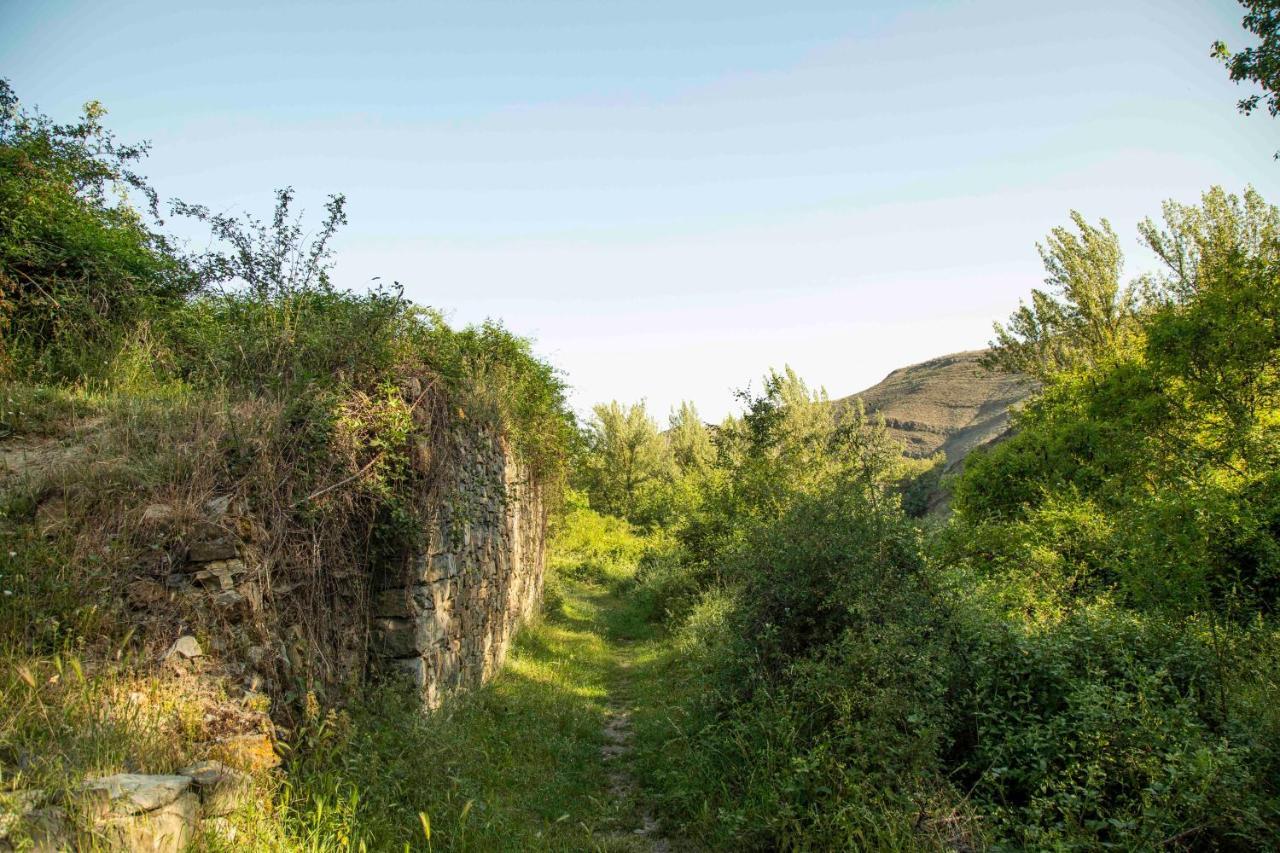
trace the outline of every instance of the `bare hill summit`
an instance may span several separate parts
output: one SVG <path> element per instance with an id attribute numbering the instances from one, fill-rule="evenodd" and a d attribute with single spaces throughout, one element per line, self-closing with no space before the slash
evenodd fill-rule
<path id="1" fill-rule="evenodd" d="M 985 349 L 946 355 L 893 371 L 877 385 L 836 401 L 837 405 L 848 405 L 860 397 L 869 415 L 881 414 L 894 438 L 902 442 L 908 456 L 924 458 L 940 451 L 946 454 L 947 468 L 952 468 L 974 449 L 998 439 L 1008 428 L 1009 410 L 1023 401 L 1037 388 L 1036 382 L 1027 376 L 990 371 L 980 363 Z"/>

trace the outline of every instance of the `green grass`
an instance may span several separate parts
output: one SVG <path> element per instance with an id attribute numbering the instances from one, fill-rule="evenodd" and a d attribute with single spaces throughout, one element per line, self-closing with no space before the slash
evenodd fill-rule
<path id="1" fill-rule="evenodd" d="M 288 842 L 303 849 L 341 849 L 343 837 L 356 849 L 362 840 L 369 850 L 429 849 L 419 814 L 429 819 L 432 850 L 637 850 L 646 848 L 626 835 L 637 823 L 638 802 L 612 796 L 601 749 L 611 697 L 630 690 L 629 663 L 642 659 L 642 642 L 652 639 L 655 631 L 630 604 L 619 583 L 555 578 L 556 604 L 541 620 L 524 628 L 503 672 L 483 688 L 455 698 L 434 714 L 423 716 L 410 697 L 390 687 L 377 689 L 346 713 L 314 721 L 301 739 L 306 750 L 291 766 L 282 801 Z"/>

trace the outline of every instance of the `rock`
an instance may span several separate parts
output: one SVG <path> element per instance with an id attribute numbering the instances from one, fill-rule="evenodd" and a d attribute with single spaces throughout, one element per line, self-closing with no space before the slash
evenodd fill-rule
<path id="1" fill-rule="evenodd" d="M 205 502 L 203 509 L 207 517 L 215 520 L 220 519 L 228 513 L 233 497 L 232 495 L 223 495 L 212 498 Z"/>
<path id="2" fill-rule="evenodd" d="M 404 588 L 395 588 L 376 593 L 373 604 L 373 613 L 380 617 L 406 619 L 414 616 L 414 605 L 411 597 Z"/>
<path id="3" fill-rule="evenodd" d="M 189 659 L 203 656 L 203 651 L 196 638 L 190 635 L 184 635 L 176 640 L 162 658 L 167 661 L 174 658 Z"/>
<path id="4" fill-rule="evenodd" d="M 220 536 L 215 538 L 198 539 L 188 544 L 188 561 L 196 563 L 203 563 L 222 560 L 234 560 L 238 555 L 237 544 L 230 536 Z"/>
<path id="5" fill-rule="evenodd" d="M 206 817 L 222 817 L 234 811 L 252 798 L 252 781 L 249 776 L 216 761 L 202 761 L 177 772 L 181 775 L 190 777 L 201 804 L 201 816 Z"/>
<path id="6" fill-rule="evenodd" d="M 440 693 L 425 660 L 421 656 L 391 661 L 393 671 L 399 673 L 408 680 L 422 698 L 424 706 L 429 710 L 433 710 L 439 707 L 441 698 Z"/>
<path id="7" fill-rule="evenodd" d="M 253 774 L 279 766 L 281 762 L 280 757 L 276 754 L 272 740 L 269 735 L 258 733 L 235 736 L 219 741 L 213 745 L 211 752 L 215 759 L 234 769 Z"/>
<path id="8" fill-rule="evenodd" d="M 244 574 L 248 569 L 241 559 L 230 559 L 228 560 L 213 560 L 203 564 L 202 568 L 192 575 L 192 579 L 202 587 L 227 591 L 231 590 L 235 587 L 237 576 Z"/>
<path id="9" fill-rule="evenodd" d="M 193 837 L 198 816 L 199 799 L 191 789 L 192 781 L 189 777 L 178 775 L 119 774 L 89 782 L 83 787 L 91 806 L 95 808 L 95 831 L 106 841 L 108 849 L 162 853 L 177 853 L 185 848 Z"/>
<path id="10" fill-rule="evenodd" d="M 174 514 L 174 509 L 172 505 L 164 503 L 150 504 L 144 510 L 141 517 L 141 521 L 144 525 L 151 524 L 159 524 L 171 520 Z"/>
<path id="11" fill-rule="evenodd" d="M 419 578 L 422 582 L 433 583 L 439 580 L 456 576 L 458 572 L 458 564 L 453 554 L 447 553 L 433 555 L 425 564 L 422 573 Z"/>
<path id="12" fill-rule="evenodd" d="M 126 594 L 130 605 L 137 609 L 148 609 L 168 600 L 169 593 L 165 586 L 154 580 L 148 579 L 138 579 L 129 583 L 126 588 Z"/>
<path id="13" fill-rule="evenodd" d="M 193 781 L 188 777 L 181 775 L 155 775 L 124 773 L 92 780 L 86 783 L 83 789 L 97 809 L 99 816 L 108 817 L 121 815 L 130 816 L 151 812 L 173 803 L 189 790 Z"/>
<path id="14" fill-rule="evenodd" d="M 231 589 L 220 592 L 213 596 L 212 600 L 214 605 L 229 615 L 233 615 L 240 612 L 248 610 L 248 603 L 246 597 L 235 590 Z"/>
<path id="15" fill-rule="evenodd" d="M 239 831 L 232 821 L 225 817 L 214 817 L 203 824 L 203 827 L 212 832 L 217 838 L 223 842 L 230 843 L 235 842 L 239 835 Z"/>
<path id="16" fill-rule="evenodd" d="M 0 791 L 0 850 L 29 850 L 41 853 L 71 849 L 73 845 L 71 827 L 64 810 L 55 806 L 41 806 L 46 796 L 44 791 L 31 789 L 5 793 Z"/>
<path id="17" fill-rule="evenodd" d="M 397 658 L 411 658 L 428 647 L 425 637 L 419 637 L 417 620 L 379 618 L 373 620 L 373 627 L 379 642 L 381 652 L 388 657 Z"/>

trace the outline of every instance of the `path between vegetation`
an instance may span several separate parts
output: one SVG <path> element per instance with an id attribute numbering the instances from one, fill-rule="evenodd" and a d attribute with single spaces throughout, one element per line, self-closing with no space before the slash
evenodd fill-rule
<path id="1" fill-rule="evenodd" d="M 631 768 L 633 757 L 633 733 L 632 716 L 636 709 L 637 693 L 635 689 L 637 646 L 651 635 L 652 629 L 638 623 L 620 593 L 590 585 L 568 590 L 569 595 L 584 595 L 590 603 L 611 658 L 606 681 L 607 693 L 606 712 L 600 754 L 608 782 L 608 800 L 613 817 L 610 830 L 596 834 L 603 849 L 647 851 L 667 853 L 673 849 L 671 842 L 662 834 L 659 823 L 642 796 Z"/>
<path id="2" fill-rule="evenodd" d="M 629 593 L 627 576 L 596 576 L 585 579 L 559 576 L 549 583 L 547 613 L 543 619 L 524 627 L 501 675 L 445 713 L 435 737 L 449 765 L 441 786 L 428 786 L 431 794 L 413 799 L 413 810 L 427 812 L 438 829 L 437 850 L 487 851 L 493 849 L 611 853 L 665 853 L 695 849 L 689 844 L 669 837 L 647 797 L 637 771 L 654 694 L 654 664 L 665 647 L 661 629 L 648 621 Z M 459 811 L 461 802 L 473 802 L 469 816 Z"/>
<path id="3" fill-rule="evenodd" d="M 659 853 L 667 853 L 672 849 L 668 840 L 661 835 L 658 822 L 639 796 L 637 786 L 628 765 L 632 752 L 632 727 L 633 695 L 631 689 L 632 662 L 625 657 L 617 663 L 617 671 L 610 686 L 608 712 L 604 729 L 605 744 L 600 751 L 608 773 L 610 798 L 621 814 L 630 816 L 635 826 L 630 830 L 631 839 L 646 849 Z M 609 837 L 614 840 L 626 839 L 625 831 L 619 831 Z"/>

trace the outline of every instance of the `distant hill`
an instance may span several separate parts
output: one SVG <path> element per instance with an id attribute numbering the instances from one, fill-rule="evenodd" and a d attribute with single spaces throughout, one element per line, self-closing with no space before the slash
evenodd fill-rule
<path id="1" fill-rule="evenodd" d="M 893 437 L 902 442 L 908 456 L 925 458 L 941 450 L 947 456 L 947 469 L 954 469 L 972 449 L 998 440 L 1008 428 L 1009 410 L 1024 401 L 1037 387 L 1037 383 L 1027 376 L 989 371 L 979 362 L 986 350 L 976 350 L 947 355 L 895 370 L 877 385 L 836 401 L 836 405 L 849 405 L 860 397 L 868 414 L 881 414 Z"/>

